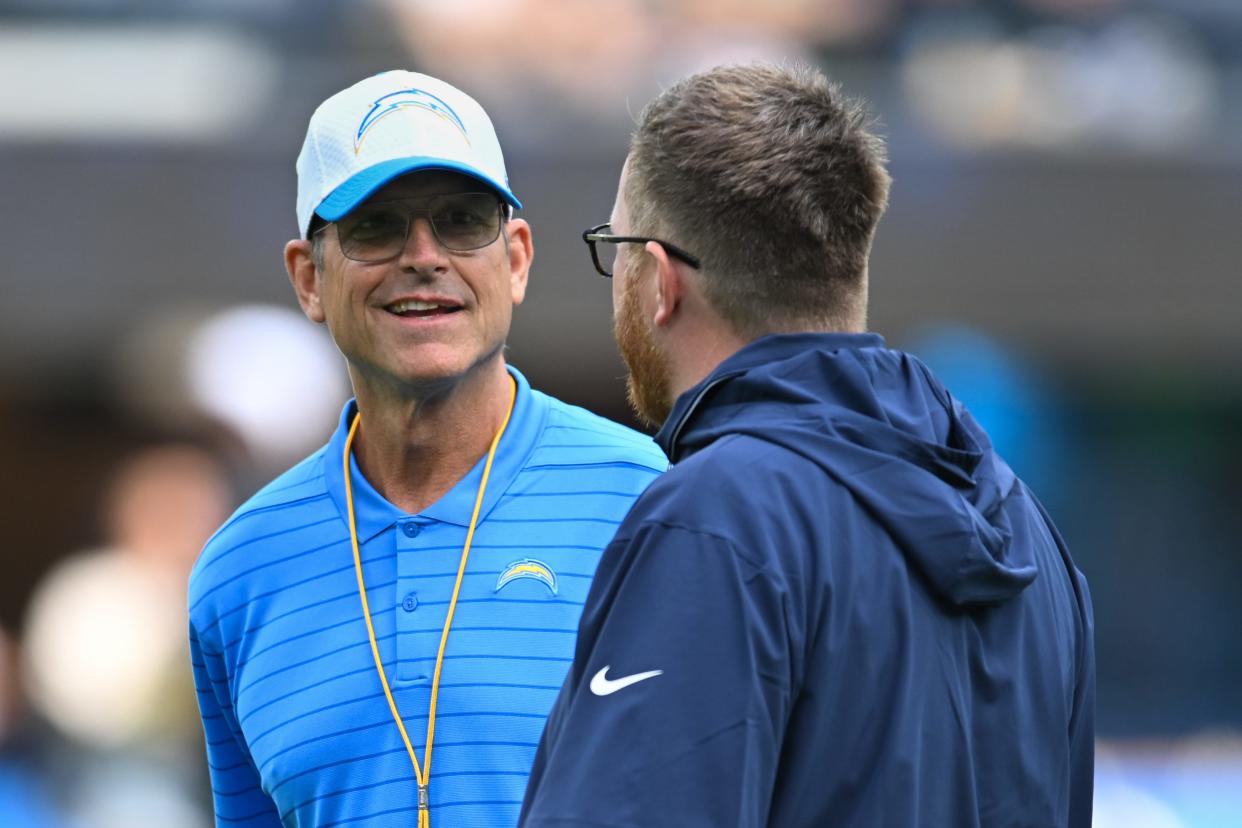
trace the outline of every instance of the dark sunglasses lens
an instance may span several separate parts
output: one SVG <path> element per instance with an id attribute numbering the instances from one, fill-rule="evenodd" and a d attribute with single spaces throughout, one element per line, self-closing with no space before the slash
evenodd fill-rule
<path id="1" fill-rule="evenodd" d="M 499 201 L 494 195 L 483 193 L 461 193 L 362 207 L 337 222 L 342 253 L 354 261 L 379 263 L 399 254 L 408 239 L 409 221 L 422 217 L 427 218 L 439 243 L 449 250 L 460 252 L 486 247 L 498 238 L 502 221 Z"/>
<path id="2" fill-rule="evenodd" d="M 408 214 L 404 211 L 390 207 L 364 207 L 337 222 L 341 249 L 343 254 L 350 259 L 365 262 L 381 261 L 391 257 L 401 250 L 406 238 Z"/>
<path id="3" fill-rule="evenodd" d="M 494 196 L 483 193 L 467 193 L 438 197 L 430 207 L 430 219 L 437 238 L 447 249 L 459 251 L 473 250 L 489 245 L 498 237 L 501 223 L 500 204 Z"/>

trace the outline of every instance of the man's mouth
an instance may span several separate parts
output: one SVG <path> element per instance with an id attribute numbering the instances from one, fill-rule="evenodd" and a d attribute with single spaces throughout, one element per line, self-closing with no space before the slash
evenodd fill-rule
<path id="1" fill-rule="evenodd" d="M 462 306 L 445 301 L 399 300 L 384 307 L 389 312 L 400 316 L 416 318 L 438 316 L 453 313 L 460 310 Z"/>

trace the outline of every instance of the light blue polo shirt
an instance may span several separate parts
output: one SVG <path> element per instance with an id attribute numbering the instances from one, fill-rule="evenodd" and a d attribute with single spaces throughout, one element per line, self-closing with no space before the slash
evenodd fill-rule
<path id="1" fill-rule="evenodd" d="M 350 401 L 329 444 L 264 488 L 239 509 L 207 544 L 189 580 L 190 635 L 218 826 L 356 826 L 360 828 L 414 824 L 418 800 L 415 776 L 377 677 L 361 611 L 348 528 L 342 464 L 345 437 L 356 406 Z M 440 687 L 430 787 L 433 826 L 514 826 L 545 718 L 570 664 L 580 611 L 599 557 L 635 498 L 668 464 L 651 438 L 531 389 L 520 373 L 510 368 L 518 387 L 512 419 L 496 453 L 447 645 Z M 419 761 L 423 763 L 430 690 L 437 649 L 484 463 L 482 459 L 446 496 L 417 515 L 404 514 L 375 491 L 353 465 L 352 482 L 364 573 L 381 659 Z"/>

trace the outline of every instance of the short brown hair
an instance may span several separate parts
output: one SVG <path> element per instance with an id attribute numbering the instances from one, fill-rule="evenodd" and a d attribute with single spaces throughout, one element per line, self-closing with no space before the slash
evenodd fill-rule
<path id="1" fill-rule="evenodd" d="M 889 183 L 884 142 L 869 131 L 870 115 L 816 70 L 766 65 L 724 66 L 686 78 L 662 93 L 643 110 L 630 146 L 625 199 L 634 233 L 664 237 L 702 258 L 706 298 L 737 332 L 750 337 L 781 330 L 844 330 L 861 325 L 865 317 L 867 264 L 875 229 L 887 203 Z"/>

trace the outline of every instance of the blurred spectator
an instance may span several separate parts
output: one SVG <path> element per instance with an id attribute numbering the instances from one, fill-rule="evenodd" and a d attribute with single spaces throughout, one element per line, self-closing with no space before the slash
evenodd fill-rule
<path id="1" fill-rule="evenodd" d="M 490 108 L 513 111 L 505 120 L 540 123 L 553 111 L 560 125 L 578 120 L 602 128 L 601 135 L 624 136 L 620 99 L 642 100 L 675 77 L 726 61 L 807 59 L 812 45 L 868 40 L 895 21 L 896 0 L 843 0 L 827 5 L 809 0 L 782 0 L 761 4 L 730 0 L 684 0 L 674 3 L 651 3 L 640 0 L 618 0 L 603 7 L 577 0 L 475 0 L 450 4 L 419 0 L 382 0 L 411 54 L 432 71 L 481 91 Z M 538 37 L 514 36 L 519 32 L 538 32 Z M 471 54 L 471 60 L 462 62 L 461 54 Z"/>
<path id="2" fill-rule="evenodd" d="M 75 555 L 55 568 L 37 590 L 30 606 L 27 636 L 32 700 L 57 727 L 89 745 L 108 748 L 181 737 L 196 732 L 195 700 L 188 672 L 184 668 L 188 654 L 183 588 L 196 555 L 215 527 L 227 516 L 231 498 L 223 472 L 211 455 L 189 445 L 167 445 L 144 451 L 125 463 L 106 495 L 106 542 L 104 548 Z"/>
<path id="3" fill-rule="evenodd" d="M 220 463 L 204 450 L 187 444 L 164 444 L 140 452 L 124 463 L 104 498 L 106 539 L 103 548 L 79 553 L 54 568 L 32 596 L 27 625 L 27 659 L 31 701 L 52 723 L 80 747 L 80 765 L 64 798 L 82 828 L 116 828 L 143 823 L 193 828 L 203 818 L 193 787 L 201 783 L 196 702 L 189 670 L 184 586 L 196 555 L 215 527 L 226 517 L 233 499 Z"/>
<path id="4" fill-rule="evenodd" d="M 996 6 L 976 4 L 949 16 L 926 15 L 913 21 L 905 33 L 906 48 L 898 69 L 909 109 L 929 131 L 953 147 L 972 149 L 1014 147 L 1073 152 L 1112 147 L 1143 153 L 1173 152 L 1202 143 L 1220 114 L 1220 85 L 1198 32 L 1181 20 L 1133 12 L 1100 15 L 1117 2 L 1072 3 L 1067 0 L 1026 0 L 1034 9 L 1065 15 L 1016 23 L 999 14 Z"/>

